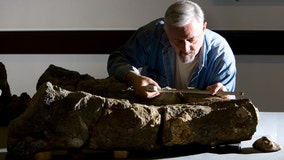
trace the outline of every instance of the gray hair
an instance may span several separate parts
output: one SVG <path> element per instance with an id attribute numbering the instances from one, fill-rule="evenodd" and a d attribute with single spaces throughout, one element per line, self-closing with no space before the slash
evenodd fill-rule
<path id="1" fill-rule="evenodd" d="M 170 26 L 177 27 L 181 27 L 187 24 L 194 18 L 196 18 L 197 21 L 201 23 L 204 23 L 204 14 L 200 6 L 197 4 L 191 1 L 187 0 L 180 0 L 171 5 L 167 10 L 164 17 L 165 23 L 166 24 Z"/>

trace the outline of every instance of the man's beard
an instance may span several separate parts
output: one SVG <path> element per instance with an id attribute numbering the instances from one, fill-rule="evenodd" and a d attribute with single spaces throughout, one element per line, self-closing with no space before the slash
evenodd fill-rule
<path id="1" fill-rule="evenodd" d="M 186 52 L 184 52 L 180 51 L 178 55 L 180 60 L 182 61 L 180 62 L 187 64 L 193 62 L 195 58 L 195 54 L 194 51 Z"/>

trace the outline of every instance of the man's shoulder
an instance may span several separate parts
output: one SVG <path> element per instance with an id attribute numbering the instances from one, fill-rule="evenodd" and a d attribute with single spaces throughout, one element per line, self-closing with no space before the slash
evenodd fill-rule
<path id="1" fill-rule="evenodd" d="M 142 28 L 149 29 L 153 29 L 160 28 L 158 29 L 162 28 L 163 24 L 164 26 L 164 19 L 163 18 L 160 18 L 156 19 L 143 26 L 142 27 Z"/>
<path id="2" fill-rule="evenodd" d="M 206 29 L 204 39 L 206 43 L 213 44 L 220 44 L 227 43 L 226 39 L 221 35 L 215 31 L 208 29 Z"/>
<path id="3" fill-rule="evenodd" d="M 205 50 L 207 50 L 206 54 L 207 53 L 213 56 L 213 55 L 216 56 L 216 55 L 226 53 L 226 56 L 232 55 L 228 53 L 233 53 L 229 44 L 225 38 L 223 36 L 216 32 L 211 30 L 207 29 L 205 33 L 204 41 L 205 45 Z M 219 52 L 220 50 L 224 51 L 226 52 Z M 223 49 L 220 49 L 221 48 Z"/>
<path id="4" fill-rule="evenodd" d="M 206 29 L 205 34 L 206 37 L 211 38 L 223 38 L 220 34 L 215 31 L 214 31 L 210 29 Z"/>
<path id="5" fill-rule="evenodd" d="M 156 19 L 141 27 L 137 30 L 139 34 L 139 35 L 143 35 L 144 38 L 146 36 L 148 38 L 154 37 L 158 37 L 162 35 L 164 31 L 163 29 L 164 21 L 162 18 L 158 18 L 160 19 Z"/>

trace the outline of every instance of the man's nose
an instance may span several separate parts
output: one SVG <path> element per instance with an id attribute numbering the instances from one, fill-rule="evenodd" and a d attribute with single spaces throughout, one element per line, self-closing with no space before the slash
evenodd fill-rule
<path id="1" fill-rule="evenodd" d="M 185 52 L 189 52 L 191 49 L 191 43 L 190 42 L 185 40 L 182 46 L 181 45 L 181 50 Z"/>

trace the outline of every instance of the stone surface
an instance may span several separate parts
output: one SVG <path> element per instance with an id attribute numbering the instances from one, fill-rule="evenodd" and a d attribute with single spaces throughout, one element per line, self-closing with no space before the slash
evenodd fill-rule
<path id="1" fill-rule="evenodd" d="M 265 136 L 262 137 L 256 140 L 253 144 L 253 148 L 260 151 L 265 152 L 272 152 L 279 151 L 281 148 L 281 146 L 276 142 Z"/>
<path id="2" fill-rule="evenodd" d="M 156 143 L 159 129 L 161 121 L 161 115 L 159 114 L 158 107 L 139 104 L 131 104 L 127 101 L 121 100 L 107 99 L 107 107 L 102 116 L 91 132 L 90 142 L 89 147 L 93 149 L 108 150 L 145 150 L 143 151 L 152 150 L 159 147 Z"/>
<path id="3" fill-rule="evenodd" d="M 37 87 L 38 89 L 43 83 L 50 82 L 55 85 L 59 86 L 65 89 L 72 91 L 83 91 L 95 95 L 99 95 L 103 97 L 110 98 L 122 99 L 126 99 L 133 103 L 138 103 L 152 105 L 163 105 L 185 103 L 193 104 L 198 103 L 204 103 L 202 104 L 210 103 L 214 101 L 221 101 L 222 99 L 218 97 L 214 96 L 198 94 L 181 94 L 163 93 L 159 96 L 152 99 L 142 99 L 134 96 L 133 93 L 125 83 L 120 83 L 113 77 L 108 77 L 104 79 L 96 79 L 86 74 L 82 75 L 78 72 L 65 69 L 54 65 L 50 65 L 47 69 L 41 76 L 38 80 Z"/>
<path id="4" fill-rule="evenodd" d="M 27 107 L 29 102 L 31 98 L 30 97 L 27 93 L 22 93 L 19 97 L 16 95 L 11 95 L 11 93 L 9 85 L 7 79 L 7 75 L 5 66 L 1 61 L 0 63 L 0 125 L 3 126 L 7 126 L 11 120 L 17 117 L 23 113 Z"/>
<path id="5" fill-rule="evenodd" d="M 11 97 L 11 93 L 9 85 L 7 79 L 7 74 L 5 66 L 1 61 L 0 64 L 0 85 L 1 93 L 1 97 Z"/>
<path id="6" fill-rule="evenodd" d="M 0 125 L 3 126 L 8 126 L 9 122 L 14 119 L 21 115 L 26 109 L 31 99 L 31 97 L 26 93 L 22 93 L 19 97 L 15 95 L 14 95 L 10 97 L 0 98 Z"/>
<path id="7" fill-rule="evenodd" d="M 7 146 L 8 152 L 12 152 L 15 157 L 24 157 L 40 151 L 73 148 L 80 148 L 85 144 L 89 136 L 89 128 L 96 123 L 103 111 L 101 107 L 103 106 L 105 99 L 97 96 L 92 97 L 90 94 L 82 92 L 73 93 L 54 86 L 50 83 L 42 86 L 32 99 L 28 108 L 21 116 L 14 120 L 9 125 L 9 129 Z M 90 105 L 93 107 L 86 107 L 86 105 Z"/>
<path id="8" fill-rule="evenodd" d="M 130 104 L 128 100 L 121 100 L 101 97 L 84 92 L 71 92 L 53 85 L 48 82 L 42 85 L 32 99 L 29 107 L 21 116 L 11 122 L 9 126 L 8 142 L 7 145 L 8 152 L 17 157 L 25 157 L 36 153 L 42 151 L 61 149 L 80 148 L 84 146 L 91 149 L 118 149 L 118 148 L 130 150 L 150 150 L 156 147 L 157 134 L 161 120 L 157 107 L 138 104 Z"/>
<path id="9" fill-rule="evenodd" d="M 41 77 L 37 85 L 37 92 L 32 98 L 26 111 L 21 116 L 10 122 L 9 129 L 7 147 L 9 156 L 16 157 L 29 157 L 39 152 L 57 150 L 77 148 L 81 149 L 102 150 L 153 151 L 175 146 L 199 145 L 210 146 L 214 146 L 222 144 L 239 142 L 250 139 L 256 130 L 258 119 L 258 110 L 249 99 L 233 100 L 225 100 L 214 96 L 194 94 L 162 94 L 156 98 L 152 99 L 140 99 L 134 96 L 132 90 L 127 90 L 128 86 L 111 77 L 104 79 L 96 79 L 88 75 L 81 75 L 77 72 L 71 71 L 51 65 Z M 67 81 L 71 78 L 70 82 Z"/>
<path id="10" fill-rule="evenodd" d="M 184 104 L 170 105 L 165 107 L 164 115 L 163 144 L 167 146 L 192 144 L 198 144 L 212 146 L 228 143 L 236 143 L 245 140 L 249 140 L 256 130 L 256 126 L 258 121 L 258 114 L 253 105 L 249 100 L 233 100 L 229 101 L 213 102 L 208 105 L 192 105 Z"/>

